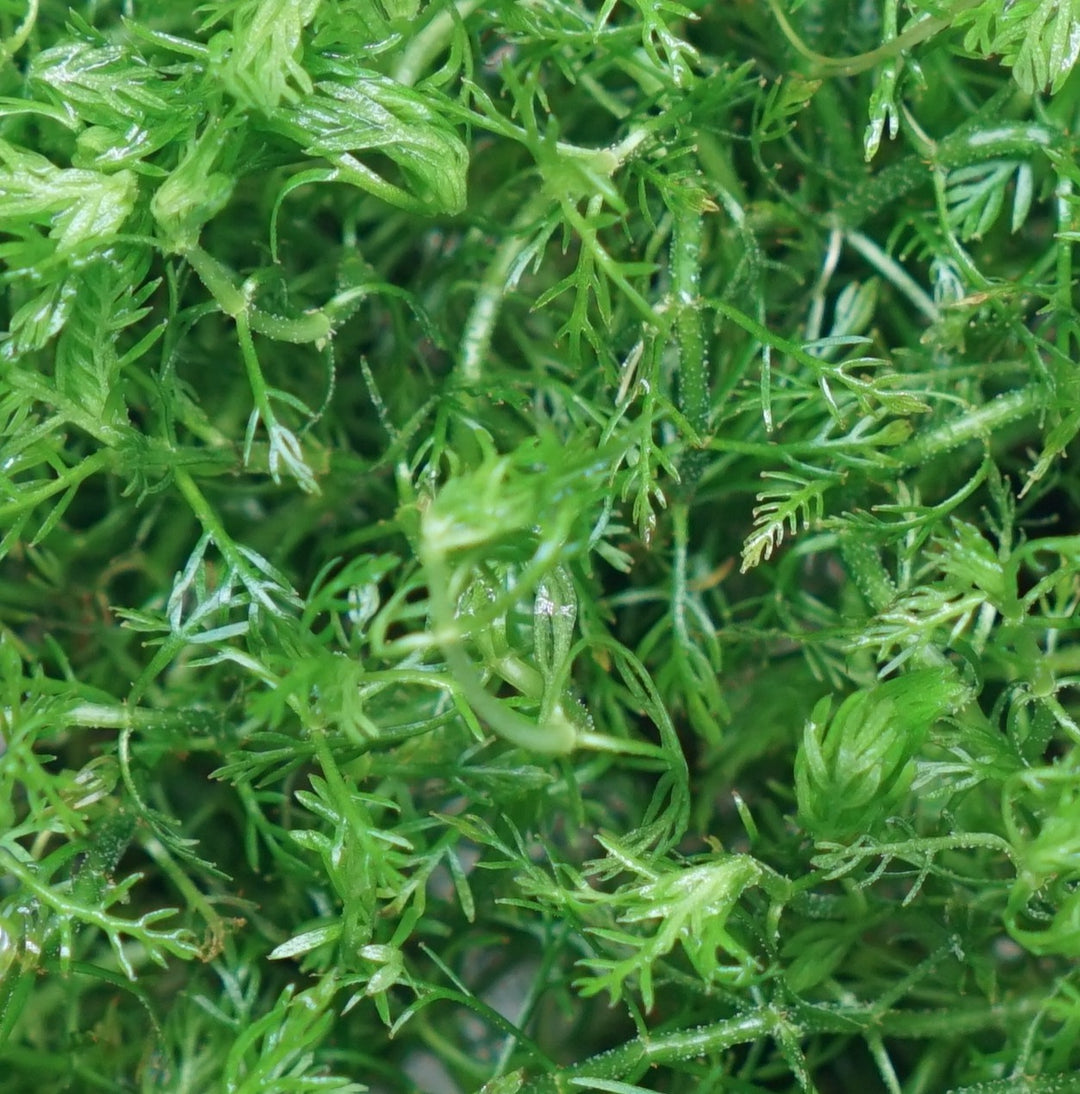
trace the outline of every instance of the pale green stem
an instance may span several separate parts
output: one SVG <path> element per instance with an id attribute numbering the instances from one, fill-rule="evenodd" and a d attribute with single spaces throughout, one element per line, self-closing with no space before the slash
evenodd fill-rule
<path id="1" fill-rule="evenodd" d="M 411 36 L 392 77 L 399 83 L 411 87 L 427 69 L 431 62 L 447 44 L 455 22 L 462 22 L 481 5 L 482 0 L 459 0 L 453 7 L 440 9 L 423 28 Z"/>
<path id="2" fill-rule="evenodd" d="M 791 25 L 778 0 L 767 0 L 781 31 L 796 51 L 815 66 L 815 73 L 825 76 L 850 76 L 866 71 L 905 52 L 950 26 L 953 20 L 964 11 L 977 5 L 984 0 L 962 0 L 944 17 L 925 16 L 916 18 L 902 33 L 872 50 L 856 55 L 836 58 L 821 54 L 808 47 Z"/>
<path id="3" fill-rule="evenodd" d="M 11 59 L 26 42 L 35 26 L 39 7 L 39 0 L 29 0 L 26 17 L 9 38 L 0 43 L 0 65 Z"/>

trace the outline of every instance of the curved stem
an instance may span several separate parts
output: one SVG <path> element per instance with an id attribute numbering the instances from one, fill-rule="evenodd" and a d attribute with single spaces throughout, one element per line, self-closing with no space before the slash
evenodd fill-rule
<path id="1" fill-rule="evenodd" d="M 432 615 L 440 648 L 463 696 L 474 710 L 493 730 L 516 746 L 532 751 L 549 754 L 566 754 L 573 751 L 577 743 L 577 732 L 572 722 L 564 716 L 552 718 L 548 726 L 542 727 L 512 710 L 488 692 L 479 673 L 461 645 L 461 635 L 454 623 L 454 613 L 449 594 L 450 580 L 440 552 L 421 548 L 422 560 L 430 578 L 429 591 Z"/>
<path id="2" fill-rule="evenodd" d="M 36 22 L 39 8 L 39 0 L 29 0 L 27 13 L 23 21 L 9 38 L 0 43 L 0 64 L 10 60 L 26 42 L 30 35 Z"/>
<path id="3" fill-rule="evenodd" d="M 549 200 L 542 188 L 516 217 L 510 231 L 498 249 L 478 288 L 460 339 L 458 369 L 462 382 L 469 387 L 481 381 L 495 326 L 504 297 L 511 288 L 511 271 L 529 241 L 528 230 L 541 215 Z"/>
<path id="4" fill-rule="evenodd" d="M 845 76 L 858 74 L 899 55 L 951 25 L 952 21 L 965 10 L 977 5 L 981 0 L 961 0 L 946 17 L 929 16 L 912 22 L 902 34 L 890 39 L 874 49 L 860 54 L 835 58 L 818 53 L 806 45 L 794 29 L 781 8 L 778 0 L 766 0 L 782 32 L 794 49 L 815 66 L 816 73 L 825 76 Z"/>
<path id="5" fill-rule="evenodd" d="M 987 1029 L 1002 1028 L 1035 1015 L 1045 1006 L 1045 994 L 1040 992 L 1000 1003 L 978 1006 L 960 1007 L 947 1011 L 889 1011 L 883 1014 L 873 1006 L 834 1007 L 799 1004 L 787 1011 L 766 1006 L 750 1014 L 687 1030 L 636 1039 L 582 1062 L 526 1081 L 518 1090 L 519 1094 L 560 1094 L 577 1088 L 614 1089 L 614 1084 L 655 1066 L 685 1061 L 771 1037 L 793 1040 L 815 1033 L 878 1035 L 908 1039 L 924 1039 L 949 1034 L 957 1038 Z"/>
<path id="6" fill-rule="evenodd" d="M 406 86 L 413 86 L 431 62 L 446 45 L 455 22 L 464 20 L 480 6 L 482 0 L 458 0 L 456 5 L 439 11 L 423 28 L 412 35 L 393 74 L 395 81 Z"/>

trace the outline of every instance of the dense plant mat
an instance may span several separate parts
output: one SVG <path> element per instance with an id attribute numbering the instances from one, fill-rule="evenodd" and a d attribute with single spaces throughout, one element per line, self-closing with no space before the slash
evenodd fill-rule
<path id="1" fill-rule="evenodd" d="M 1080 483 L 1070 462 L 1080 421 L 1074 245 L 1079 238 L 1080 4 L 1064 0 L 220 0 L 197 8 L 172 0 L 0 1 L 0 915 L 0 1092 L 104 1091 L 745 1092 L 1060 1092 L 1080 1089 L 1080 642 Z"/>

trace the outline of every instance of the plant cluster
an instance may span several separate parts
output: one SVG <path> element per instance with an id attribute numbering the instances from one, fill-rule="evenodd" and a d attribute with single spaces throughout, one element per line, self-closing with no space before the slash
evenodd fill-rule
<path id="1" fill-rule="evenodd" d="M 0 1080 L 0 1092 L 88 1090 L 539 1094 L 742 1091 L 1033 1094 L 1080 1090 L 1080 641 L 1080 487 L 1068 461 L 1080 428 L 1080 331 L 1072 247 L 1080 237 L 1080 4 L 1075 0 L 211 0 L 200 8 L 164 0 L 0 0 Z"/>

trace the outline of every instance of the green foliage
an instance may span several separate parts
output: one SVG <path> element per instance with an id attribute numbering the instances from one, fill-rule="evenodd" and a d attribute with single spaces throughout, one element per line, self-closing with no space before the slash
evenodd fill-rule
<path id="1" fill-rule="evenodd" d="M 960 707 L 966 697 L 962 686 L 943 668 L 917 670 L 849 695 L 830 718 L 831 696 L 819 700 L 810 715 L 794 767 L 796 795 L 801 823 L 815 838 L 849 840 L 857 834 L 872 832 L 883 818 L 893 815 L 909 789 L 914 773 L 913 757 L 922 749 L 933 726 L 943 716 Z"/>
<path id="2" fill-rule="evenodd" d="M 1080 705 L 1080 494 L 1070 467 L 1080 429 L 1074 246 L 1080 238 L 1080 7 L 1072 0 L 707 3 L 702 0 L 222 0 L 197 7 L 156 0 L 0 4 L 0 1091 L 395 1091 L 563 1094 L 570 1090 L 1004 1092 L 1080 1090 Z"/>
<path id="3" fill-rule="evenodd" d="M 1073 0 L 1021 0 L 995 10 L 990 4 L 963 5 L 973 10 L 959 13 L 958 25 L 972 24 L 964 39 L 965 47 L 981 54 L 1000 54 L 1002 62 L 1012 67 L 1017 84 L 1029 94 L 1045 89 L 1055 92 L 1060 90 L 1080 54 L 1080 6 Z"/>

